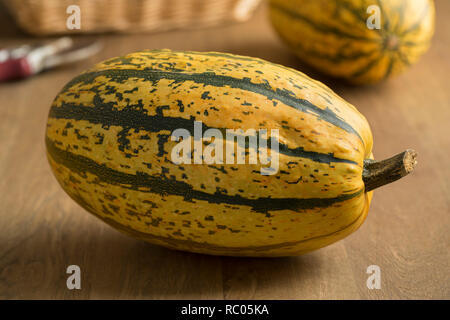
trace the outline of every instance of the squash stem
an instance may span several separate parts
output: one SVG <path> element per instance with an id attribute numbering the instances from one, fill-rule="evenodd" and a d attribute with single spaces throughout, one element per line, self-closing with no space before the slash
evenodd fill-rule
<path id="1" fill-rule="evenodd" d="M 417 153 L 413 150 L 409 149 L 390 158 L 380 161 L 369 159 L 364 160 L 364 166 L 362 175 L 365 186 L 365 191 L 368 192 L 397 180 L 407 175 L 413 171 L 417 163 Z"/>

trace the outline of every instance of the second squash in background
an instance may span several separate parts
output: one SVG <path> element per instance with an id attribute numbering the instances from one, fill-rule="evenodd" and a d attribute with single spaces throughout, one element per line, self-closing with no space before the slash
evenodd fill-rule
<path id="1" fill-rule="evenodd" d="M 366 84 L 375 83 L 400 73 L 407 67 L 416 62 L 421 55 L 428 49 L 434 30 L 434 4 L 432 0 L 315 0 L 270 0 L 270 17 L 273 25 L 277 32 L 301 59 L 322 72 L 340 78 L 344 78 L 353 83 L 360 84 Z M 373 24 L 377 14 L 379 18 L 379 29 Z"/>

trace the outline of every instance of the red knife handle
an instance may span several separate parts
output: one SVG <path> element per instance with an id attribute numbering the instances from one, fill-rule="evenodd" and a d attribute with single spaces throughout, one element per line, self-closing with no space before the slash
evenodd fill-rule
<path id="1" fill-rule="evenodd" d="M 29 63 L 26 58 L 22 57 L 17 59 L 10 59 L 0 63 L 0 82 L 9 80 L 25 78 L 33 74 Z"/>

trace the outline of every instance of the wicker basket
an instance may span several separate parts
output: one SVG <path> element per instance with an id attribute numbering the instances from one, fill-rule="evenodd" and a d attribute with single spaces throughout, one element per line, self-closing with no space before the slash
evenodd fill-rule
<path id="1" fill-rule="evenodd" d="M 94 33 L 111 31 L 124 32 L 159 31 L 180 28 L 192 28 L 209 26 L 228 21 L 245 21 L 250 17 L 261 0 L 3 0 L 17 22 L 26 32 L 37 35 L 77 33 Z M 71 5 L 77 5 L 80 9 L 80 29 L 71 30 L 65 25 L 72 12 L 66 13 L 67 8 Z"/>

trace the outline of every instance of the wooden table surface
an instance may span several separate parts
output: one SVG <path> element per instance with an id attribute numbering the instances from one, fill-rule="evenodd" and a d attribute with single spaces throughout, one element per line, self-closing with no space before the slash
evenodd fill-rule
<path id="1" fill-rule="evenodd" d="M 206 30 L 167 32 L 158 34 L 116 35 L 102 36 L 106 48 L 98 55 L 78 64 L 45 73 L 28 80 L 0 85 L 0 299 L 167 299 L 450 299 L 449 255 L 450 235 L 450 56 L 450 0 L 437 0 L 437 31 L 430 51 L 414 66 L 401 76 L 380 85 L 369 87 L 352 87 L 318 75 L 298 62 L 279 40 L 266 19 L 266 8 L 262 6 L 249 22 L 213 28 Z M 324 82 L 360 110 L 370 122 L 375 141 L 374 152 L 378 159 L 389 157 L 407 148 L 419 151 L 419 165 L 414 173 L 398 182 L 376 190 L 368 218 L 359 230 L 345 239 L 321 250 L 299 257 L 276 259 L 226 258 L 172 251 L 122 235 L 82 209 L 64 193 L 51 173 L 45 154 L 44 135 L 48 109 L 53 99 L 64 83 L 94 63 L 107 58 L 147 48 L 166 48 L 204 51 L 211 50 L 256 56 L 299 69 Z M 10 18 L 0 11 L 0 46 L 15 45 L 31 39 L 12 26 Z M 68 290 L 66 286 L 66 267 L 73 264 L 81 267 L 81 290 Z M 366 285 L 368 265 L 379 265 L 381 272 L 381 289 L 369 290 Z"/>

